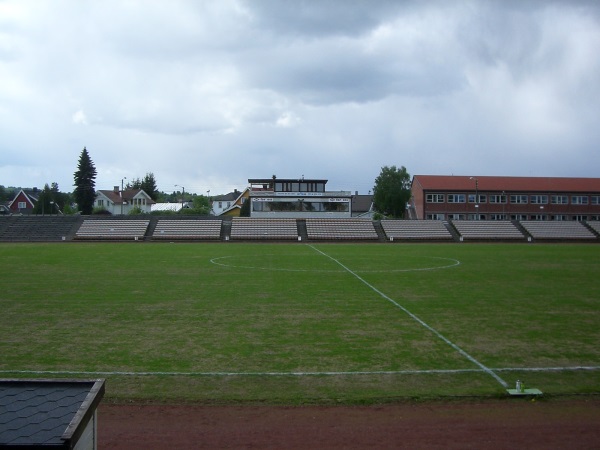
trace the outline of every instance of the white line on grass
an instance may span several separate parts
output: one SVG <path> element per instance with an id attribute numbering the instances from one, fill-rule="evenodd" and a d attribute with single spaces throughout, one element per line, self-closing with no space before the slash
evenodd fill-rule
<path id="1" fill-rule="evenodd" d="M 309 243 L 308 246 L 317 252 L 331 260 L 343 268 L 349 273 L 382 297 L 400 309 L 447 344 L 453 348 L 470 361 L 479 367 L 499 382 L 503 387 L 507 388 L 508 384 L 492 370 L 483 364 L 457 345 L 452 342 L 435 329 L 429 325 L 417 316 L 388 296 L 369 283 L 353 271 L 336 259 L 311 245 Z"/>
<path id="2" fill-rule="evenodd" d="M 296 272 L 314 272 L 343 273 L 345 270 L 327 270 L 311 268 L 304 269 L 256 266 L 244 265 L 222 262 L 222 260 L 227 260 L 235 256 L 221 256 L 210 259 L 209 262 L 215 265 L 232 268 L 273 271 Z M 460 265 L 460 261 L 451 258 L 437 257 L 419 257 L 422 258 L 445 261 L 450 263 L 445 265 L 428 267 L 415 268 L 397 269 L 373 270 L 361 270 L 355 272 L 366 273 L 392 273 L 403 272 L 428 271 L 451 268 Z M 268 255 L 260 255 L 263 256 L 270 256 Z"/>
<path id="3" fill-rule="evenodd" d="M 187 376 L 210 377 L 259 376 L 290 377 L 315 376 L 349 376 L 372 375 L 410 375 L 435 374 L 489 373 L 487 369 L 476 369 L 446 369 L 379 371 L 319 371 L 269 372 L 221 372 L 217 371 L 209 372 L 178 372 L 172 371 L 166 372 L 158 371 L 56 371 L 44 370 L 40 371 L 32 370 L 0 370 L 0 374 L 15 375 L 62 375 L 66 376 L 77 375 L 90 376 L 94 375 L 111 376 Z M 496 368 L 488 369 L 498 372 L 556 372 L 579 371 L 595 371 L 600 370 L 600 366 L 574 366 L 570 367 L 530 367 Z"/>

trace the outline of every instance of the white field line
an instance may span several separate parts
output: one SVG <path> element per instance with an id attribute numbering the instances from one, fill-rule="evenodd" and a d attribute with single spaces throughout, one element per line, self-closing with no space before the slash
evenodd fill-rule
<path id="1" fill-rule="evenodd" d="M 308 246 L 317 252 L 331 260 L 343 268 L 349 273 L 382 297 L 400 309 L 424 327 L 431 332 L 466 358 L 491 376 L 505 388 L 508 388 L 508 383 L 505 381 L 494 372 L 457 345 L 452 342 L 435 329 L 426 323 L 417 316 L 388 296 L 369 283 L 353 271 L 336 259 L 309 244 Z"/>
<path id="2" fill-rule="evenodd" d="M 308 269 L 297 269 L 287 268 L 269 267 L 253 266 L 234 264 L 222 262 L 222 260 L 226 260 L 234 256 L 222 256 L 210 259 L 209 262 L 215 265 L 231 268 L 236 268 L 258 270 L 292 272 L 304 272 L 337 273 L 343 273 L 344 269 L 338 270 Z M 405 272 L 428 271 L 451 268 L 460 265 L 460 261 L 451 258 L 437 257 L 421 257 L 424 258 L 451 262 L 447 265 L 417 268 L 397 269 L 373 270 L 361 270 L 355 272 L 366 273 L 392 273 Z"/>
<path id="3" fill-rule="evenodd" d="M 572 366 L 570 367 L 521 367 L 481 369 L 441 369 L 419 370 L 377 371 L 319 371 L 269 372 L 224 372 L 215 371 L 211 372 L 139 371 L 76 371 L 26 370 L 0 370 L 0 374 L 13 375 L 80 375 L 90 376 L 94 375 L 113 376 L 156 376 L 209 377 L 261 376 L 270 377 L 341 376 L 386 375 L 416 375 L 439 374 L 486 373 L 490 370 L 497 372 L 559 372 L 582 371 L 600 371 L 600 366 Z"/>

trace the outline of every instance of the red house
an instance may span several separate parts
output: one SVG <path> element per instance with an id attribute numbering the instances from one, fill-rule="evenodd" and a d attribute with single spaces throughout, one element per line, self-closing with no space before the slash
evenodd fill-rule
<path id="1" fill-rule="evenodd" d="M 32 188 L 34 189 L 28 190 L 21 189 L 10 203 L 9 201 L 8 208 L 12 214 L 31 214 L 33 210 L 35 203 L 38 201 L 40 192 L 37 188 Z"/>

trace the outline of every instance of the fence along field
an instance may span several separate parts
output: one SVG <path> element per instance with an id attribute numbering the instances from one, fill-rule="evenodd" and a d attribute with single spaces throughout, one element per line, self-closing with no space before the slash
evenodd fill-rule
<path id="1" fill-rule="evenodd" d="M 519 379 L 549 395 L 600 393 L 600 284 L 600 248 L 595 245 L 536 245 L 484 244 L 480 245 L 282 244 L 177 244 L 72 243 L 66 244 L 0 244 L 3 283 L 0 295 L 0 377 L 107 377 L 107 397 L 164 401 L 303 403 L 369 403 L 403 398 L 473 395 L 500 396 Z"/>

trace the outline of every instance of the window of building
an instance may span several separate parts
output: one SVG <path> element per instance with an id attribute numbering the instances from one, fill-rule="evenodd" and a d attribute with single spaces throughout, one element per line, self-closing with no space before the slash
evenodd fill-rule
<path id="1" fill-rule="evenodd" d="M 484 214 L 469 214 L 468 216 L 468 220 L 486 220 L 486 215 Z"/>
<path id="2" fill-rule="evenodd" d="M 574 205 L 587 205 L 588 203 L 588 196 L 572 196 L 571 199 L 571 203 Z"/>
<path id="3" fill-rule="evenodd" d="M 591 196 L 591 204 L 594 205 L 600 205 L 600 196 Z"/>
<path id="4" fill-rule="evenodd" d="M 465 203 L 465 194 L 448 194 L 447 197 L 447 202 L 450 203 Z"/>
<path id="5" fill-rule="evenodd" d="M 444 201 L 444 194 L 427 194 L 426 197 L 426 202 L 429 203 L 443 203 Z"/>
<path id="6" fill-rule="evenodd" d="M 505 194 L 499 195 L 500 194 L 489 195 L 489 202 L 492 204 L 506 204 L 507 202 L 507 197 Z"/>
<path id="7" fill-rule="evenodd" d="M 542 221 L 543 221 L 547 220 L 547 216 L 544 214 L 536 214 L 531 216 L 531 220 Z"/>
<path id="8" fill-rule="evenodd" d="M 554 204 L 568 204 L 568 197 L 565 195 L 552 195 L 551 198 L 551 203 Z"/>
<path id="9" fill-rule="evenodd" d="M 511 220 L 519 220 L 519 221 L 523 220 L 527 220 L 527 216 L 523 214 L 512 214 L 511 216 Z"/>
<path id="10" fill-rule="evenodd" d="M 451 220 L 465 220 L 465 215 L 463 214 L 449 214 L 448 217 Z"/>
<path id="11" fill-rule="evenodd" d="M 585 215 L 576 215 L 572 216 L 572 218 L 574 221 L 578 221 L 580 222 L 582 221 L 586 221 L 588 217 Z"/>
<path id="12" fill-rule="evenodd" d="M 104 205 L 104 201 L 103 199 L 99 199 L 98 201 L 97 199 L 97 204 L 99 207 L 103 207 Z"/>
<path id="13" fill-rule="evenodd" d="M 513 204 L 527 204 L 528 202 L 528 197 L 529 196 L 520 194 L 510 195 L 510 202 Z"/>
<path id="14" fill-rule="evenodd" d="M 427 214 L 426 218 L 428 219 L 426 220 L 444 220 L 445 218 L 444 214 L 440 214 L 436 213 L 434 214 Z"/>
<path id="15" fill-rule="evenodd" d="M 27 206 L 26 202 L 18 202 L 18 208 L 21 209 L 25 209 Z"/>
<path id="16" fill-rule="evenodd" d="M 548 196 L 546 195 L 532 195 L 531 194 L 530 199 L 531 204 L 547 204 L 548 202 Z"/>
<path id="17" fill-rule="evenodd" d="M 490 214 L 490 220 L 506 220 L 507 217 L 506 214 Z"/>
<path id="18" fill-rule="evenodd" d="M 476 201 L 476 195 L 474 194 L 469 194 L 468 197 L 468 202 L 471 203 L 487 203 L 487 195 L 483 194 L 477 194 L 478 198 Z"/>
<path id="19" fill-rule="evenodd" d="M 552 220 L 557 221 L 564 221 L 568 220 L 568 219 L 566 215 L 562 215 L 558 214 L 560 215 L 554 215 L 552 216 Z"/>

